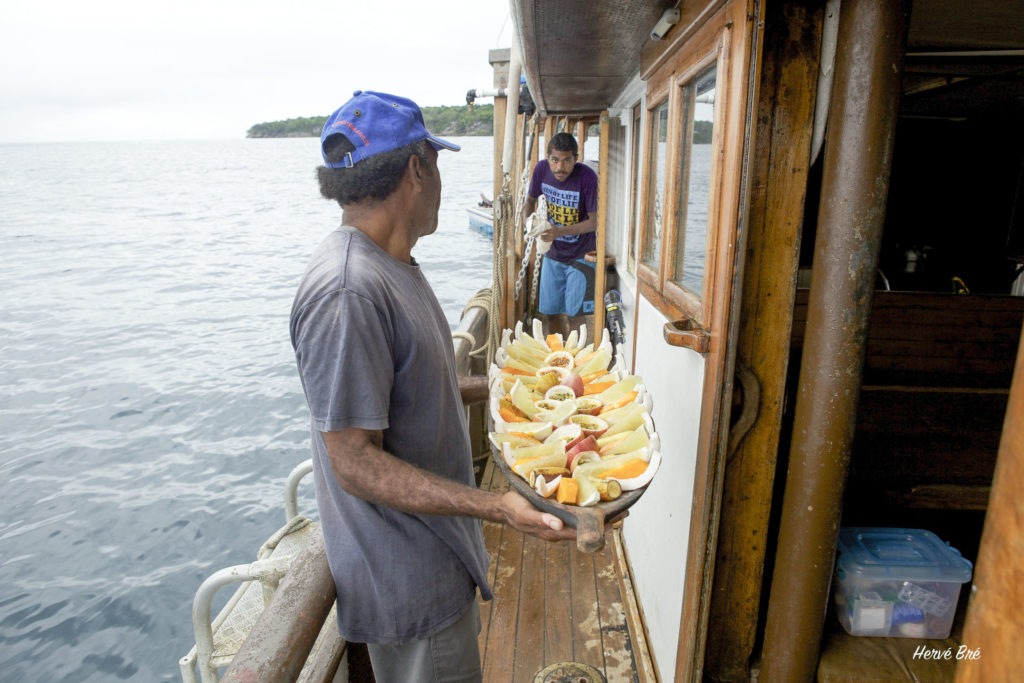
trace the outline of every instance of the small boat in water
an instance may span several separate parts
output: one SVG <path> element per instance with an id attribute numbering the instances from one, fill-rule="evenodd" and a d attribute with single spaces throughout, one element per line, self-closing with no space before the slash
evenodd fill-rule
<path id="1" fill-rule="evenodd" d="M 493 238 L 493 233 L 494 229 L 493 222 L 493 209 L 489 207 L 478 206 L 467 209 L 469 225 L 471 230 L 487 238 Z"/>

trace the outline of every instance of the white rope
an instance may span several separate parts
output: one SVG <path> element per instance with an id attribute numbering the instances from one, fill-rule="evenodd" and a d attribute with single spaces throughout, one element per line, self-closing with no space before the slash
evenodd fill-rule
<path id="1" fill-rule="evenodd" d="M 451 333 L 453 340 L 459 339 L 463 339 L 469 343 L 471 349 L 475 348 L 476 342 L 475 337 L 471 333 L 467 331 L 460 331 L 456 330 Z"/>
<path id="2" fill-rule="evenodd" d="M 514 220 L 514 203 L 511 196 L 510 183 L 510 175 L 506 172 L 503 176 L 502 193 L 494 200 L 494 240 L 495 248 L 493 257 L 492 282 L 488 320 L 488 334 L 485 349 L 485 359 L 488 363 L 493 359 L 500 340 L 502 322 L 498 319 L 504 295 L 504 288 L 506 272 L 506 251 L 509 247 L 508 239 Z"/>

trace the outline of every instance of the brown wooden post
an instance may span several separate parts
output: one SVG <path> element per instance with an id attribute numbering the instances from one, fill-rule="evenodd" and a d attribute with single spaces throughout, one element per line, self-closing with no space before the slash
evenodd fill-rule
<path id="1" fill-rule="evenodd" d="M 582 119 L 576 121 L 575 129 L 576 128 L 575 134 L 578 142 L 579 150 L 579 160 L 582 161 L 585 157 L 585 149 L 587 125 Z"/>
<path id="2" fill-rule="evenodd" d="M 736 363 L 749 369 L 759 393 L 742 383 L 742 415 L 753 415 L 755 422 L 737 444 L 731 433 L 726 459 L 713 588 L 711 593 L 704 669 L 713 680 L 746 680 L 757 635 L 768 528 L 784 400 L 803 214 L 812 134 L 823 12 L 803 5 L 766 3 L 764 49 L 756 114 L 758 124 L 752 161 L 751 194 Z"/>
<path id="3" fill-rule="evenodd" d="M 532 175 L 534 168 L 539 160 L 540 140 L 541 134 L 542 122 L 538 119 L 533 122 L 531 130 L 533 133 L 532 145 L 529 154 L 529 172 L 526 174 L 527 184 Z"/>
<path id="4" fill-rule="evenodd" d="M 555 133 L 556 125 L 556 117 L 550 115 L 545 122 L 544 143 L 542 149 L 542 154 L 546 155 L 547 146 Z"/>
<path id="5" fill-rule="evenodd" d="M 977 562 L 967 617 L 961 644 L 972 652 L 978 652 L 978 659 L 959 659 L 956 676 L 957 683 L 966 683 L 1015 680 L 1020 670 L 1019 638 L 1024 631 L 1024 586 L 1021 581 L 1021 568 L 1024 564 L 1024 498 L 1020 495 L 1024 488 L 1024 335 L 1022 335 L 1016 363 Z"/>
<path id="6" fill-rule="evenodd" d="M 813 272 L 793 432 L 764 640 L 761 681 L 795 683 L 815 679 L 861 382 L 868 327 L 888 191 L 906 35 L 906 14 L 901 4 L 890 0 L 845 0 L 841 8 L 833 90 L 829 115 Z"/>
<path id="7" fill-rule="evenodd" d="M 335 601 L 335 584 L 328 565 L 322 532 L 317 530 L 293 561 L 288 572 L 282 580 L 260 618 L 249 633 L 221 681 L 236 683 L 267 683 L 284 680 L 296 680 Z"/>

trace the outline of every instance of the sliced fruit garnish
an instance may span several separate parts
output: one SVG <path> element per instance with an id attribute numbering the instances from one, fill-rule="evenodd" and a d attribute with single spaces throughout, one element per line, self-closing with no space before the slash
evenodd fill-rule
<path id="1" fill-rule="evenodd" d="M 535 402 L 537 395 L 525 386 L 522 382 L 517 380 L 510 393 L 510 400 L 519 410 L 529 418 L 533 418 L 538 412 Z"/>
<path id="2" fill-rule="evenodd" d="M 638 387 L 642 380 L 642 377 L 638 375 L 628 375 L 611 387 L 602 392 L 598 397 L 607 404 L 612 402 L 633 391 Z"/>
<path id="3" fill-rule="evenodd" d="M 610 427 L 609 431 L 606 435 L 614 434 L 624 430 L 632 430 L 642 423 L 644 410 L 643 406 L 637 403 L 630 403 L 618 409 L 600 413 L 600 417 L 609 423 Z"/>
<path id="4" fill-rule="evenodd" d="M 571 330 L 564 344 L 565 350 L 575 354 L 578 347 L 579 339 L 579 334 L 577 330 Z"/>
<path id="5" fill-rule="evenodd" d="M 546 343 L 551 352 L 564 350 L 564 344 L 562 336 L 559 332 L 554 334 L 550 334 L 546 336 Z"/>
<path id="6" fill-rule="evenodd" d="M 573 505 L 577 504 L 578 484 L 576 480 L 566 477 L 562 477 L 559 482 L 556 493 L 556 502 L 563 504 L 569 504 Z"/>
<path id="7" fill-rule="evenodd" d="M 562 368 L 566 370 L 572 370 L 574 367 L 574 359 L 572 354 L 564 350 L 551 352 L 544 360 L 544 365 L 549 366 Z"/>
<path id="8" fill-rule="evenodd" d="M 563 385 L 555 385 L 546 391 L 544 395 L 545 399 L 560 401 L 572 399 L 572 400 L 576 400 L 576 395 L 571 387 Z"/>
<path id="9" fill-rule="evenodd" d="M 577 412 L 582 415 L 597 415 L 601 409 L 603 404 L 599 399 L 584 396 L 576 399 Z"/>
<path id="10" fill-rule="evenodd" d="M 563 401 L 557 402 L 557 406 L 551 410 L 540 410 L 535 416 L 540 420 L 551 422 L 556 425 L 564 424 L 576 411 L 575 401 Z"/>
<path id="11" fill-rule="evenodd" d="M 517 423 L 513 426 L 509 426 L 509 432 L 513 434 L 528 436 L 543 442 L 553 432 L 553 425 L 549 422 L 540 421 L 536 422 Z"/>
<path id="12" fill-rule="evenodd" d="M 638 391 L 634 390 L 608 403 L 602 408 L 602 412 L 609 412 L 624 406 L 630 403 L 635 402 L 638 395 Z"/>
<path id="13" fill-rule="evenodd" d="M 562 375 L 556 368 L 547 368 L 542 371 L 538 371 L 533 389 L 539 393 L 544 394 L 552 387 L 557 385 L 562 380 Z"/>
<path id="14" fill-rule="evenodd" d="M 606 450 L 602 450 L 601 453 L 606 456 L 626 453 L 646 447 L 651 443 L 645 427 L 641 425 L 631 432 L 623 439 L 619 441 Z"/>
<path id="15" fill-rule="evenodd" d="M 584 383 L 580 375 L 570 372 L 560 382 L 560 384 L 572 389 L 574 397 L 583 395 L 584 391 Z"/>
<path id="16" fill-rule="evenodd" d="M 553 479 L 549 480 L 543 477 L 535 477 L 531 485 L 538 494 L 545 498 L 549 498 L 556 493 L 563 478 L 562 476 L 558 476 Z"/>
<path id="17" fill-rule="evenodd" d="M 509 443 L 513 449 L 529 446 L 533 446 L 540 445 L 541 441 L 531 436 L 523 434 L 494 432 L 490 432 L 488 436 L 491 443 L 500 450 L 502 443 Z"/>
<path id="18" fill-rule="evenodd" d="M 600 479 L 594 482 L 602 501 L 608 501 L 617 499 L 621 494 L 623 489 L 620 483 L 614 479 Z"/>
<path id="19" fill-rule="evenodd" d="M 583 507 L 595 505 L 600 499 L 600 494 L 597 488 L 595 480 L 588 476 L 580 476 L 574 475 L 574 479 L 577 481 L 578 489 L 578 505 Z"/>
<path id="20" fill-rule="evenodd" d="M 597 462 L 601 460 L 600 454 L 596 451 L 582 451 L 570 456 L 568 464 L 571 472 L 575 473 L 576 468 L 581 465 Z"/>
<path id="21" fill-rule="evenodd" d="M 554 372 L 558 374 L 558 381 L 560 381 L 570 373 L 570 370 L 564 367 L 554 366 L 547 365 L 536 371 L 537 376 L 542 376 L 546 373 L 550 372 Z"/>
<path id="22" fill-rule="evenodd" d="M 530 472 L 534 469 L 553 466 L 562 467 L 566 466 L 566 459 L 564 446 L 560 440 L 531 447 L 526 447 L 512 451 L 512 456 L 515 460 L 512 469 L 525 479 L 529 480 Z"/>
<path id="23" fill-rule="evenodd" d="M 607 368 L 612 358 L 611 351 L 606 348 L 601 348 L 590 357 L 580 362 L 577 366 L 576 371 L 581 375 L 587 375 Z"/>
<path id="24" fill-rule="evenodd" d="M 508 397 L 502 397 L 499 402 L 499 415 L 507 422 L 529 422 L 530 420 L 523 412 L 516 407 Z"/>
<path id="25" fill-rule="evenodd" d="M 615 382 L 610 381 L 606 382 L 593 382 L 584 386 L 584 396 L 598 395 L 604 391 L 614 386 Z"/>
<path id="26" fill-rule="evenodd" d="M 586 415 L 574 414 L 569 419 L 570 423 L 578 424 L 583 430 L 584 435 L 598 437 L 608 430 L 609 426 L 607 422 L 601 418 L 590 415 Z"/>
<path id="27" fill-rule="evenodd" d="M 571 423 L 563 425 L 552 431 L 545 441 L 560 440 L 564 443 L 567 450 L 571 449 L 577 442 L 583 438 L 583 430 L 581 426 Z"/>
<path id="28" fill-rule="evenodd" d="M 630 479 L 640 476 L 647 469 L 648 463 L 642 459 L 633 458 L 613 468 L 604 471 L 597 475 L 599 478 Z"/>

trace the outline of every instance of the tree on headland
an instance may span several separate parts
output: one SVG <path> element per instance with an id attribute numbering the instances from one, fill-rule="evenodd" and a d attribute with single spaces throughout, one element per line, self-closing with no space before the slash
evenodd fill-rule
<path id="1" fill-rule="evenodd" d="M 493 103 L 472 106 L 451 106 L 423 107 L 422 111 L 427 129 L 432 133 L 441 136 L 493 136 Z M 247 138 L 309 137 L 318 137 L 327 119 L 326 115 L 319 117 L 303 117 L 255 124 L 247 132 Z"/>

